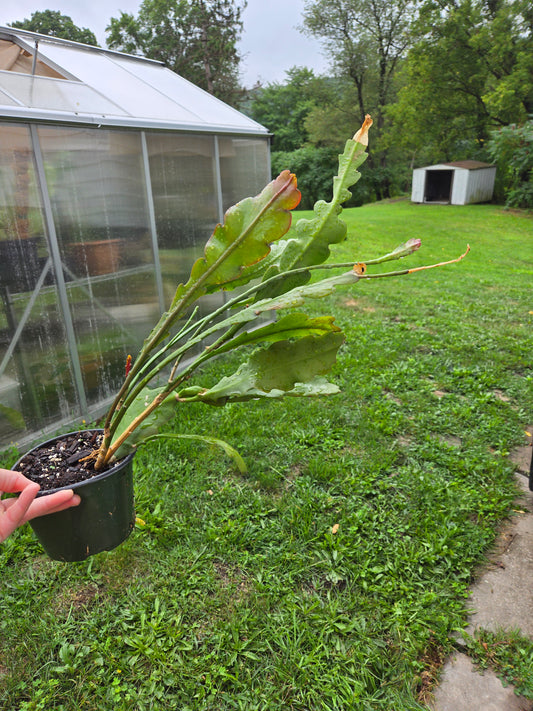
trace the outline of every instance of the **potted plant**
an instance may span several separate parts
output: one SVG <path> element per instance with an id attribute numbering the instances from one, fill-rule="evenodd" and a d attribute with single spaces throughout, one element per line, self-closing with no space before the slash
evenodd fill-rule
<path id="1" fill-rule="evenodd" d="M 205 247 L 204 253 L 193 265 L 188 281 L 178 286 L 170 306 L 149 334 L 136 358 L 127 357 L 125 380 L 110 407 L 101 431 L 75 433 L 46 444 L 43 457 L 34 449 L 17 466 L 29 478 L 56 490 L 58 485 L 76 488 L 83 502 L 76 508 L 37 519 L 31 523 L 49 555 L 71 561 L 117 545 L 126 537 L 134 524 L 131 466 L 136 447 L 159 437 L 187 438 L 221 446 L 241 471 L 247 470 L 244 461 L 234 448 L 219 439 L 190 433 L 160 433 L 161 428 L 187 403 L 200 402 L 215 406 L 264 398 L 329 395 L 339 390 L 324 377 L 334 364 L 345 336 L 330 316 L 311 317 L 299 310 L 307 299 L 322 298 L 340 285 L 355 284 L 358 280 L 404 274 L 437 265 L 369 275 L 367 267 L 407 256 L 420 247 L 419 239 L 412 239 L 385 256 L 363 263 L 329 264 L 330 245 L 344 241 L 347 229 L 339 217 L 344 203 L 350 196 L 349 188 L 361 177 L 357 169 L 365 159 L 371 118 L 367 117 L 361 129 L 346 143 L 333 184 L 333 200 L 317 202 L 312 219 L 300 219 L 288 239 L 283 239 L 291 224 L 291 212 L 301 200 L 295 176 L 286 169 L 257 196 L 243 200 L 226 212 L 224 223 L 217 226 Z M 237 350 L 245 356 L 238 369 L 210 388 L 190 380 L 204 363 Z M 196 301 L 219 290 L 233 291 L 233 296 L 205 316 L 197 317 Z M 118 504 L 113 501 L 118 486 L 104 484 L 116 475 L 125 482 L 126 503 Z M 73 484 L 58 471 L 62 459 L 77 477 L 80 469 L 85 481 Z M 104 539 L 103 525 L 115 521 L 114 538 Z M 333 276 L 311 279 L 317 270 L 336 270 Z M 88 490 L 94 484 L 100 489 L 94 496 Z M 89 537 L 97 531 L 99 539 L 95 544 Z M 103 510 L 95 510 L 103 500 Z"/>
<path id="2" fill-rule="evenodd" d="M 70 264 L 77 275 L 82 275 L 86 273 L 90 276 L 96 276 L 113 273 L 117 272 L 120 265 L 121 253 L 123 246 L 123 240 L 119 238 L 107 238 L 103 239 L 85 240 L 81 242 L 72 242 L 67 245 L 67 250 Z"/>

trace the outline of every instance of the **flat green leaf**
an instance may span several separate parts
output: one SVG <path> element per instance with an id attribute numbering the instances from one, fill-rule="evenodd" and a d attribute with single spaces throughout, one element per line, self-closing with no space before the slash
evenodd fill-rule
<path id="1" fill-rule="evenodd" d="M 342 205 L 351 195 L 349 188 L 359 180 L 360 174 L 358 169 L 367 157 L 364 146 L 353 138 L 346 142 L 343 154 L 339 156 L 338 174 L 334 179 L 333 196 L 331 202 L 319 201 L 314 205 L 314 215 L 312 219 L 301 219 L 296 224 L 291 238 L 283 241 L 274 246 L 268 259 L 269 267 L 264 275 L 264 279 L 292 269 L 324 263 L 329 257 L 331 244 L 341 243 L 345 238 L 347 231 L 346 225 L 339 217 L 342 211 Z M 259 292 L 259 297 L 282 293 L 308 281 L 310 276 L 308 272 L 296 275 L 291 275 Z"/>
<path id="2" fill-rule="evenodd" d="M 214 387 L 194 395 L 192 399 L 218 405 L 231 401 L 244 401 L 261 397 L 276 398 L 286 395 L 319 394 L 330 394 L 337 391 L 336 387 L 322 380 L 316 381 L 317 377 L 327 373 L 336 362 L 337 351 L 344 341 L 344 335 L 339 332 L 329 332 L 322 336 L 310 336 L 294 341 L 275 342 L 266 348 L 255 351 L 247 362 L 242 364 L 234 374 L 224 378 Z M 304 388 L 305 383 L 310 383 L 312 387 Z M 185 392 L 180 392 L 178 397 L 182 398 Z"/>
<path id="3" fill-rule="evenodd" d="M 256 345 L 260 343 L 303 338 L 309 336 L 320 336 L 330 332 L 340 332 L 340 328 L 333 323 L 334 318 L 329 316 L 312 318 L 303 313 L 295 312 L 287 315 L 276 321 L 262 327 L 243 332 L 217 349 L 217 354 L 232 350 L 242 346 Z"/>
<path id="4" fill-rule="evenodd" d="M 150 436 L 138 444 L 144 444 L 156 439 L 182 439 L 198 441 L 205 444 L 218 446 L 233 460 L 241 473 L 247 473 L 247 466 L 240 454 L 233 447 L 223 440 L 212 437 L 200 435 L 173 433 L 163 433 Z"/>
<path id="5" fill-rule="evenodd" d="M 257 317 L 264 313 L 302 306 L 309 299 L 317 299 L 322 298 L 333 293 L 336 287 L 356 283 L 360 278 L 352 270 L 314 283 L 297 287 L 290 291 L 273 298 L 264 299 L 238 312 L 234 313 L 202 334 L 202 339 L 218 331 L 223 330 L 231 326 L 256 321 Z"/>
<path id="6" fill-rule="evenodd" d="M 311 284 L 300 286 L 289 292 L 272 299 L 264 299 L 242 310 L 230 314 L 228 318 L 218 322 L 214 325 L 188 341 L 188 346 L 191 347 L 210 337 L 218 332 L 222 332 L 232 327 L 257 322 L 257 318 L 264 313 L 302 306 L 308 298 L 321 298 L 332 293 L 337 286 L 353 284 L 359 280 L 359 276 L 352 270 Z M 221 348 L 217 348 L 217 353 L 221 353 L 230 349 L 223 345 Z M 273 324 L 272 329 L 276 330 L 279 326 Z M 244 345 L 240 341 L 236 345 Z M 235 344 L 233 340 L 227 343 Z M 261 329 L 256 329 L 260 333 Z"/>
<path id="7" fill-rule="evenodd" d="M 174 297 L 173 306 L 187 294 L 193 292 L 197 295 L 221 288 L 230 288 L 233 282 L 241 284 L 252 278 L 252 273 L 248 276 L 248 268 L 263 260 L 270 252 L 270 245 L 281 238 L 289 229 L 291 222 L 291 212 L 299 203 L 301 195 L 296 186 L 296 177 L 286 169 L 256 197 L 245 199 L 229 209 L 225 215 L 224 223 L 218 225 L 205 247 L 204 256 L 198 259 L 193 266 L 189 280 L 186 284 L 179 286 Z"/>

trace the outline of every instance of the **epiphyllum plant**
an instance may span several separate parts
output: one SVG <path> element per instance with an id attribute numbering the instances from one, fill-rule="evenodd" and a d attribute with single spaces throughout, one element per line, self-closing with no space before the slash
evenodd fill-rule
<path id="1" fill-rule="evenodd" d="M 189 434 L 158 434 L 160 428 L 186 403 L 199 402 L 215 405 L 261 398 L 326 395 L 338 392 L 338 388 L 323 377 L 333 366 L 344 336 L 331 317 L 311 317 L 297 310 L 308 299 L 323 297 L 340 285 L 354 284 L 361 279 L 407 274 L 416 269 L 369 275 L 367 266 L 407 256 L 420 247 L 420 240 L 412 239 L 383 257 L 356 264 L 325 264 L 330 254 L 330 245 L 345 240 L 347 227 L 339 218 L 343 204 L 350 196 L 349 188 L 361 177 L 358 169 L 367 157 L 368 132 L 373 120 L 367 116 L 361 129 L 346 143 L 333 184 L 333 196 L 331 202 L 317 201 L 312 219 L 300 219 L 288 239 L 283 239 L 291 224 L 291 212 L 301 201 L 295 176 L 286 169 L 256 197 L 246 199 L 228 210 L 223 224 L 218 225 L 206 245 L 204 253 L 194 264 L 188 282 L 178 286 L 171 305 L 148 336 L 135 360 L 128 357 L 125 380 L 106 417 L 102 443 L 96 455 L 96 470 L 126 455 L 139 444 L 159 436 L 196 439 L 220 445 L 232 456 L 241 470 L 245 470 L 245 463 L 234 449 L 221 440 Z M 209 360 L 234 350 L 259 345 L 236 372 L 209 388 L 191 384 L 191 375 Z M 203 296 L 222 290 L 237 290 L 236 295 L 207 316 L 196 318 L 195 302 Z M 312 271 L 319 269 L 343 269 L 342 273 L 311 282 Z M 187 314 L 188 318 L 175 334 L 173 329 Z M 198 346 L 207 340 L 211 344 L 199 352 Z M 269 314 L 274 318 L 266 323 L 260 318 Z"/>

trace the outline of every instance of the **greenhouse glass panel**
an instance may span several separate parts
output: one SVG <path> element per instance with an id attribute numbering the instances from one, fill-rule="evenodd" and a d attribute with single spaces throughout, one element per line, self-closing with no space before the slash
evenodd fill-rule
<path id="1" fill-rule="evenodd" d="M 149 328 L 160 315 L 152 246 L 149 229 L 146 186 L 142 157 L 141 134 L 137 132 L 111 131 L 86 128 L 50 128 L 40 127 L 38 131 L 42 151 L 68 301 L 86 398 L 89 406 L 101 403 L 112 396 L 123 379 L 126 356 L 139 348 Z"/>
<path id="2" fill-rule="evenodd" d="M 47 242 L 40 195 L 38 188 L 29 128 L 23 125 L 12 126 L 8 124 L 3 126 L 0 135 L 0 295 L 1 299 L 0 322 L 0 440 L 6 443 L 20 439 L 24 435 L 70 416 L 78 407 L 62 318 L 58 306 Z"/>
<path id="3" fill-rule="evenodd" d="M 258 194 L 270 179 L 269 168 L 269 150 L 268 139 L 259 138 L 255 139 L 231 137 L 219 137 L 220 163 L 224 210 L 245 197 Z"/>
<path id="4" fill-rule="evenodd" d="M 147 134 L 151 180 L 165 303 L 168 308 L 178 284 L 187 281 L 193 263 L 203 252 L 203 246 L 220 218 L 218 206 L 215 155 L 215 144 L 213 136 L 158 134 Z"/>
<path id="5" fill-rule="evenodd" d="M 4 92 L 0 90 L 0 104 L 7 106 L 15 106 L 18 104 L 17 103 L 14 99 Z"/>
<path id="6" fill-rule="evenodd" d="M 112 60 L 117 66 L 134 74 L 137 79 L 154 88 L 156 92 L 172 101 L 173 108 L 165 107 L 167 117 L 180 121 L 188 121 L 194 125 L 209 128 L 210 126 L 229 127 L 246 131 L 265 131 L 264 128 L 239 112 L 183 78 L 178 76 L 168 69 L 149 62 L 140 63 L 125 57 L 114 56 Z M 149 115 L 147 110 L 152 110 L 150 105 L 139 106 L 138 97 L 132 96 L 129 101 L 137 100 L 137 105 L 120 103 L 139 115 L 144 116 Z"/>
<path id="7" fill-rule="evenodd" d="M 79 50 L 58 45 L 51 45 L 42 48 L 42 52 L 58 64 L 68 66 L 69 70 L 83 85 L 96 86 L 103 95 L 110 97 L 123 109 L 123 113 L 139 118 L 144 117 L 165 116 L 167 120 L 176 119 L 194 124 L 198 122 L 198 116 L 190 109 L 176 103 L 171 95 L 175 96 L 176 88 L 168 95 L 153 87 L 149 81 L 139 81 L 136 74 L 141 70 L 144 63 L 140 63 L 134 58 L 115 58 L 112 53 L 87 52 L 84 48 Z M 155 64 L 158 69 L 162 69 L 159 65 Z"/>
<path id="8" fill-rule="evenodd" d="M 66 111 L 79 113 L 125 115 L 124 111 L 111 101 L 102 96 L 96 91 L 90 87 L 78 82 L 5 72 L 0 72 L 0 87 L 25 106 L 33 108 L 45 108 L 49 110 Z"/>

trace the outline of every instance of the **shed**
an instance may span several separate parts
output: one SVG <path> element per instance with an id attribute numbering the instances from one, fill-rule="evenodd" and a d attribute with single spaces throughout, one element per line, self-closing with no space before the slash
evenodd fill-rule
<path id="1" fill-rule="evenodd" d="M 492 200 L 496 170 L 495 166 L 482 162 L 470 160 L 465 160 L 424 167 L 413 170 L 412 189 L 411 201 L 417 203 L 436 203 L 458 205 L 486 202 Z"/>
<path id="2" fill-rule="evenodd" d="M 103 410 L 122 379 L 127 354 L 136 352 L 149 328 L 170 303 L 177 284 L 187 278 L 192 262 L 228 207 L 244 197 L 258 193 L 270 178 L 269 135 L 265 128 L 164 67 L 159 62 L 11 28 L 0 28 L 0 446 L 30 441 L 77 419 L 91 420 Z"/>

